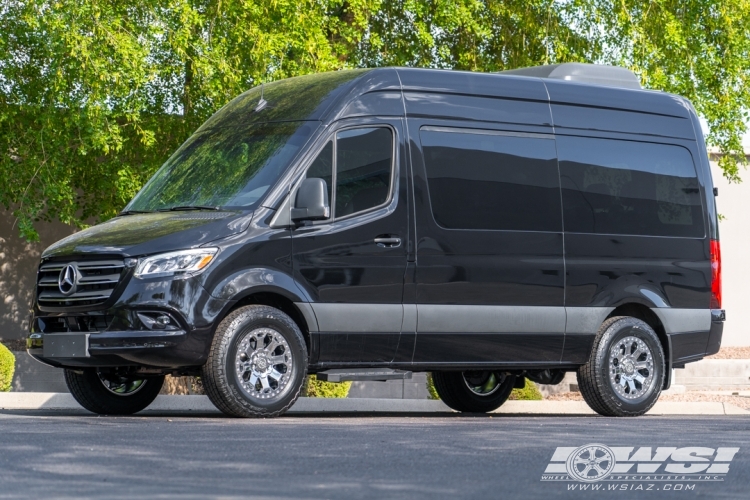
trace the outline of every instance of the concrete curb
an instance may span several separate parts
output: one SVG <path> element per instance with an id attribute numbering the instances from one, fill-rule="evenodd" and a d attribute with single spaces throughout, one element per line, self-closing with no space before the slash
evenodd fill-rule
<path id="1" fill-rule="evenodd" d="M 439 400 L 349 398 L 343 399 L 300 398 L 288 413 L 449 413 L 453 411 Z M 58 393 L 1 393 L 0 398 L 0 410 L 80 410 L 81 408 L 70 394 Z M 508 401 L 499 409 L 492 413 L 506 414 L 549 415 L 592 415 L 596 414 L 582 401 Z M 714 402 L 657 402 L 649 415 L 750 415 L 750 412 L 728 403 Z M 160 395 L 144 413 L 155 412 L 186 412 L 219 413 L 206 396 L 176 396 Z"/>

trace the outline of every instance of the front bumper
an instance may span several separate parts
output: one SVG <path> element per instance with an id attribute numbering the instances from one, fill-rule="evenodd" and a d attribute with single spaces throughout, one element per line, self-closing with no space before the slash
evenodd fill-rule
<path id="1" fill-rule="evenodd" d="M 113 295 L 112 300 L 101 308 L 54 310 L 42 310 L 35 304 L 30 321 L 30 331 L 27 342 L 27 350 L 32 357 L 51 366 L 72 368 L 91 367 L 140 366 L 177 370 L 178 369 L 201 366 L 206 362 L 214 328 L 232 302 L 215 298 L 206 292 L 197 278 L 182 279 L 128 279 L 123 282 L 123 291 Z M 71 339 L 86 339 L 86 353 L 74 351 L 75 356 L 65 356 L 66 335 Z M 144 315 L 153 318 L 164 314 L 172 320 L 167 327 L 157 328 L 153 321 L 144 321 Z M 44 348 L 46 339 L 54 340 L 59 349 Z"/>
<path id="2" fill-rule="evenodd" d="M 201 365 L 205 360 L 203 355 L 204 345 L 199 339 L 205 339 L 209 332 L 192 331 L 189 336 L 184 330 L 156 331 L 113 331 L 89 333 L 32 333 L 27 340 L 27 351 L 34 358 L 46 364 L 57 367 L 148 366 L 162 368 L 178 368 Z"/>

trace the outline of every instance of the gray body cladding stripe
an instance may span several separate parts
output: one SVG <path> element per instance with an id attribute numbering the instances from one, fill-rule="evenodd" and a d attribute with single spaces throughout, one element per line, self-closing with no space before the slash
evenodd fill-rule
<path id="1" fill-rule="evenodd" d="M 484 305 L 436 305 L 418 304 L 417 309 L 418 325 L 416 330 L 420 333 L 457 333 L 461 332 L 482 333 L 563 333 L 565 328 L 565 309 L 561 307 L 488 306 Z"/>
<path id="2" fill-rule="evenodd" d="M 608 315 L 613 311 L 613 307 L 506 306 L 482 305 L 384 304 L 297 303 L 309 325 L 310 331 L 363 333 L 374 332 L 467 333 L 550 333 L 595 334 Z M 651 308 L 665 327 L 666 334 L 703 331 L 711 329 L 711 313 L 709 309 Z"/>

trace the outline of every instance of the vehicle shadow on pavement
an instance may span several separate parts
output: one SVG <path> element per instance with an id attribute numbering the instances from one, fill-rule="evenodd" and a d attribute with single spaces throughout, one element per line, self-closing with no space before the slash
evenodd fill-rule
<path id="1" fill-rule="evenodd" d="M 328 419 L 359 419 L 363 418 L 374 419 L 412 418 L 451 419 L 496 419 L 541 417 L 606 418 L 595 415 L 556 414 L 533 415 L 527 414 L 493 413 L 489 414 L 481 413 L 437 412 L 363 412 L 290 412 L 279 417 L 259 420 Z M 253 421 L 257 419 L 245 419 L 228 416 L 219 412 L 193 411 L 144 411 L 133 415 L 119 416 L 97 415 L 82 409 L 46 409 L 38 410 L 4 409 L 0 411 L 0 416 L 27 417 L 46 417 L 50 418 L 75 417 L 106 419 L 128 418 L 133 419 L 218 419 L 236 421 Z"/>

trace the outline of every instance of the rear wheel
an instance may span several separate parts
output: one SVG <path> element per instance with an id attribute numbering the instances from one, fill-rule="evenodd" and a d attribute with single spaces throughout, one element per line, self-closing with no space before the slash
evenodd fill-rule
<path id="1" fill-rule="evenodd" d="M 663 385 L 665 373 L 665 356 L 660 342 L 654 330 L 644 321 L 631 317 L 613 317 L 603 323 L 594 342 L 592 353 L 588 362 L 579 368 L 577 375 L 580 390 L 584 399 L 593 410 L 604 416 L 639 416 L 651 409 L 658 399 Z"/>
<path id="2" fill-rule="evenodd" d="M 228 315 L 218 326 L 207 361 L 202 370 L 202 379 L 205 391 L 212 403 L 223 412 L 231 416 L 244 417 L 273 417 L 283 414 L 298 398 L 307 371 L 307 350 L 303 335 L 296 323 L 282 311 L 268 306 L 252 305 L 239 308 Z"/>
<path id="3" fill-rule="evenodd" d="M 97 369 L 88 369 L 77 371 L 66 369 L 64 374 L 66 383 L 74 399 L 86 409 L 94 413 L 105 415 L 128 415 L 136 413 L 148 407 L 158 395 L 164 382 L 164 376 L 158 376 L 145 378 L 130 374 L 113 371 L 104 371 Z"/>
<path id="4" fill-rule="evenodd" d="M 500 407 L 508 398 L 513 389 L 516 376 L 504 373 L 489 371 L 467 371 L 465 372 L 433 372 L 432 375 L 436 391 L 444 403 L 451 408 L 461 412 L 484 413 L 492 411 Z"/>

